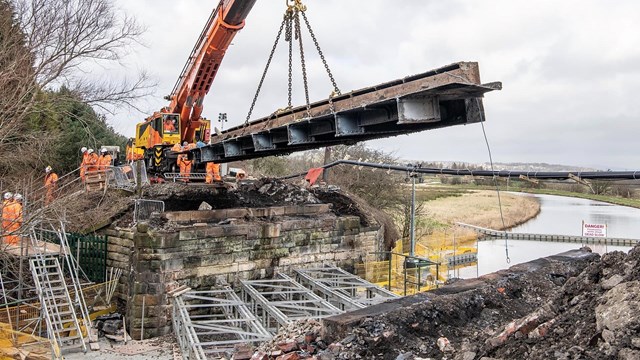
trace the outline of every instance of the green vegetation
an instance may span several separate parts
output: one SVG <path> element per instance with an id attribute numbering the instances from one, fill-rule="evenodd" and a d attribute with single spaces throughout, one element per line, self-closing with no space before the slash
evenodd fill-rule
<path id="1" fill-rule="evenodd" d="M 124 146 L 125 138 L 115 132 L 95 109 L 110 111 L 122 106 L 132 105 L 135 100 L 147 94 L 150 88 L 143 73 L 138 80 L 120 79 L 109 72 L 120 65 L 130 49 L 130 45 L 138 40 L 144 29 L 116 7 L 114 0 L 101 0 L 98 7 L 95 2 L 56 0 L 0 0 L 0 154 L 0 183 L 5 188 L 15 188 L 43 176 L 45 167 L 50 164 L 59 175 L 77 168 L 80 158 L 79 149 L 83 146 L 97 150 L 102 145 Z M 99 67 L 105 69 L 104 75 L 92 71 Z"/>

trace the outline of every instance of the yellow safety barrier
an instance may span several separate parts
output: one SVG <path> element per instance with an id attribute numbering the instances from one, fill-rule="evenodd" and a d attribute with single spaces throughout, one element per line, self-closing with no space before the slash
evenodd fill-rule
<path id="1" fill-rule="evenodd" d="M 409 295 L 436 288 L 439 284 L 447 280 L 446 275 L 449 270 L 457 269 L 463 266 L 471 266 L 476 263 L 448 267 L 448 258 L 451 256 L 477 252 L 475 245 L 477 234 L 464 229 L 456 228 L 447 232 L 439 232 L 424 236 L 418 240 L 414 246 L 414 256 L 429 260 L 440 265 L 430 265 L 418 267 L 405 268 L 405 260 L 410 251 L 403 251 L 403 240 L 398 240 L 391 252 L 390 259 L 383 261 L 367 261 L 356 265 L 356 274 L 364 279 L 401 295 Z M 393 254 L 403 254 L 403 256 Z"/>
<path id="2" fill-rule="evenodd" d="M 6 323 L 0 323 L 0 360 L 9 359 L 24 358 L 39 360 L 51 359 L 51 344 L 48 339 L 17 331 L 10 329 L 10 325 Z"/>
<path id="3" fill-rule="evenodd" d="M 17 306 L 0 308 L 0 323 L 10 324 L 14 330 L 31 331 L 40 319 L 40 302 L 24 303 Z M 107 282 L 83 286 L 82 291 L 86 303 L 90 311 L 97 310 L 111 309 L 111 304 L 106 303 L 106 293 L 107 285 L 118 280 L 116 279 Z M 70 297 L 75 299 L 75 292 L 70 291 Z"/>

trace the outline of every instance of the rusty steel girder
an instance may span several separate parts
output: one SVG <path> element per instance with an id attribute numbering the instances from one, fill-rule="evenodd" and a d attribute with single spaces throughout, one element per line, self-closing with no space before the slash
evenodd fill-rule
<path id="1" fill-rule="evenodd" d="M 501 89 L 501 83 L 481 84 L 477 62 L 460 62 L 434 70 L 351 92 L 310 104 L 309 108 L 303 106 L 281 111 L 241 126 L 231 128 L 211 137 L 211 144 L 191 151 L 196 161 L 221 163 L 283 154 L 341 144 L 353 144 L 361 141 L 394 136 L 427 130 L 484 121 L 483 93 Z"/>

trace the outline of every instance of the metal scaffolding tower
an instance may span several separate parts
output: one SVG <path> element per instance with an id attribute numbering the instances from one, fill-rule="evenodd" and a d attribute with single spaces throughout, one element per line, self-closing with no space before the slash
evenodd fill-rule
<path id="1" fill-rule="evenodd" d="M 342 269 L 331 266 L 326 266 L 321 268 L 295 269 L 296 280 L 315 292 L 333 305 L 343 310 L 348 311 L 360 309 L 372 305 L 383 302 L 390 299 L 398 298 L 399 296 L 385 289 L 371 283 L 355 275 L 349 273 Z"/>
<path id="2" fill-rule="evenodd" d="M 304 287 L 285 274 L 278 274 L 278 279 L 241 281 L 242 287 L 241 294 L 243 299 L 249 306 L 253 313 L 261 319 L 264 326 L 274 334 L 280 326 L 286 326 L 295 320 L 316 319 L 339 314 L 344 312 L 319 296 L 309 289 Z"/>
<path id="3" fill-rule="evenodd" d="M 240 343 L 254 343 L 266 341 L 271 338 L 271 334 L 262 326 L 260 322 L 229 286 L 221 286 L 208 291 L 189 291 L 173 297 L 173 325 L 180 347 L 184 359 L 192 359 L 205 360 L 209 354 L 220 354 L 224 352 L 233 350 L 234 345 Z"/>

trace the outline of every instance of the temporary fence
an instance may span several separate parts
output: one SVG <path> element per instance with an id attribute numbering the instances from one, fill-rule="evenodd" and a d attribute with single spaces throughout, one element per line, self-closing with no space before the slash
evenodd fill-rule
<path id="1" fill-rule="evenodd" d="M 146 168 L 144 161 L 137 161 L 132 163 L 119 166 L 110 166 L 104 170 L 86 172 L 85 186 L 87 191 L 102 190 L 106 188 L 119 189 L 129 191 L 134 191 L 138 186 L 138 182 L 143 186 L 151 185 L 147 175 Z"/>
<path id="2" fill-rule="evenodd" d="M 134 215 L 134 223 L 141 221 L 150 220 L 152 213 L 160 213 L 164 212 L 165 206 L 164 201 L 155 200 L 137 199 L 135 200 Z"/>
<path id="3" fill-rule="evenodd" d="M 473 246 L 478 236 L 472 233 L 457 228 L 447 232 L 437 232 L 430 235 L 421 237 L 414 246 L 413 258 L 408 250 L 403 247 L 403 240 L 398 240 L 395 247 L 389 252 L 385 252 L 387 260 L 381 261 L 367 261 L 356 265 L 356 274 L 366 280 L 388 289 L 398 294 L 407 295 L 421 291 L 425 291 L 435 288 L 445 281 L 448 270 L 458 266 L 463 263 L 468 265 L 477 262 L 477 248 Z"/>

